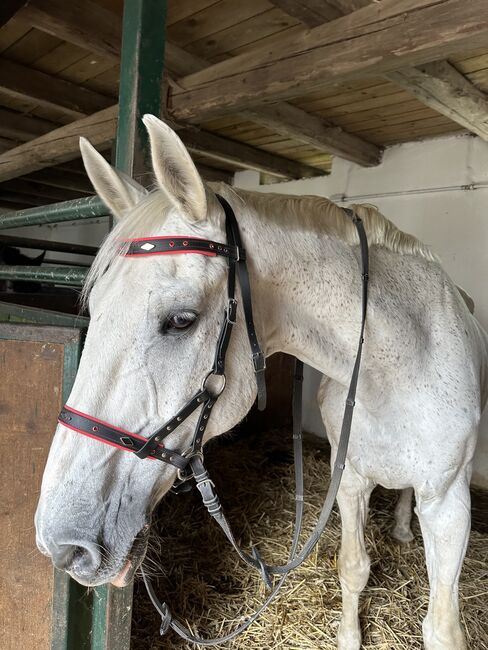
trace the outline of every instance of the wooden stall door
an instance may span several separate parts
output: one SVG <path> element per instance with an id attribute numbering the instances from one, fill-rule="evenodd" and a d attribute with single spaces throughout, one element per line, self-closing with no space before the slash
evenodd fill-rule
<path id="1" fill-rule="evenodd" d="M 37 551 L 33 518 L 38 498 L 43 470 L 63 398 L 64 387 L 71 382 L 76 370 L 80 341 L 80 331 L 69 328 L 0 324 L 0 483 L 1 495 L 0 524 L 0 645 L 3 650 L 50 650 L 52 641 L 54 576 L 51 562 Z"/>

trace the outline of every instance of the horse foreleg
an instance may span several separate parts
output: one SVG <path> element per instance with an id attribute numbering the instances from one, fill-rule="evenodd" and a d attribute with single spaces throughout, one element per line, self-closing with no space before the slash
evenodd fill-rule
<path id="1" fill-rule="evenodd" d="M 364 528 L 368 512 L 369 498 L 374 485 L 360 476 L 347 464 L 337 497 L 342 523 L 342 539 L 338 563 L 339 575 L 341 584 L 343 611 L 338 633 L 337 643 L 339 650 L 359 650 L 361 643 L 361 634 L 358 611 L 360 594 L 366 585 L 369 577 L 370 561 L 365 547 L 364 536 Z"/>
<path id="2" fill-rule="evenodd" d="M 402 543 L 406 543 L 412 541 L 414 538 L 411 528 L 412 508 L 413 488 L 406 488 L 401 491 L 395 510 L 395 524 L 391 534 L 394 538 Z"/>
<path id="3" fill-rule="evenodd" d="M 470 498 L 468 477 L 464 475 L 459 477 L 441 498 L 423 499 L 421 494 L 416 493 L 417 510 L 423 534 L 430 585 L 430 596 L 428 612 L 423 624 L 424 641 L 426 650 L 466 650 L 467 646 L 459 618 L 458 591 L 458 581 L 468 541 L 470 529 Z"/>

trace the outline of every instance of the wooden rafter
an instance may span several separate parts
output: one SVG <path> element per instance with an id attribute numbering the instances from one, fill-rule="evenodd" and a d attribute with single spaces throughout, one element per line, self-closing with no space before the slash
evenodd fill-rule
<path id="1" fill-rule="evenodd" d="M 242 168 L 252 169 L 283 178 L 305 178 L 319 175 L 322 171 L 308 165 L 276 155 L 240 142 L 235 141 L 210 132 L 196 129 L 187 128 L 178 130 L 178 134 L 186 146 L 191 152 L 220 161 L 232 164 Z"/>
<path id="2" fill-rule="evenodd" d="M 83 16 L 78 16 L 77 3 L 67 3 L 62 0 L 32 0 L 31 4 L 22 12 L 22 19 L 27 20 L 33 25 L 68 41 L 85 47 L 88 42 L 97 53 L 111 57 L 118 57 L 121 23 L 120 17 L 100 7 L 90 0 L 84 0 Z M 364 165 L 377 165 L 382 156 L 381 148 L 366 142 L 359 137 L 348 134 L 318 118 L 314 122 L 319 128 L 319 136 L 312 142 L 311 131 L 308 127 L 302 137 L 295 123 L 291 130 L 289 121 L 277 122 L 276 114 L 273 127 L 276 132 L 313 146 L 320 151 L 334 154 Z M 171 43 L 167 43 L 165 56 L 168 70 L 178 77 L 194 73 L 208 67 L 209 63 Z M 364 0 L 335 0 L 329 3 L 331 18 L 340 15 L 341 10 L 334 7 L 334 3 L 354 2 L 359 3 Z M 270 125 L 269 111 L 261 116 L 255 111 L 252 120 L 260 124 Z M 299 117 L 298 122 L 311 123 L 306 112 L 295 109 L 294 114 Z M 287 107 L 283 104 L 281 112 L 285 113 Z M 322 4 L 322 0 L 316 1 L 317 8 Z"/>
<path id="3" fill-rule="evenodd" d="M 272 47 L 262 47 L 178 80 L 178 88 L 171 88 L 172 113 L 175 119 L 194 122 L 275 100 L 280 100 L 318 89 L 331 84 L 370 75 L 384 74 L 400 68 L 444 58 L 449 54 L 466 46 L 472 48 L 487 42 L 488 36 L 488 3 L 484 0 L 470 0 L 469 4 L 463 0 L 385 0 L 379 3 L 374 3 L 336 20 L 294 36 L 285 36 L 275 41 Z"/>
<path id="4" fill-rule="evenodd" d="M 0 92 L 9 96 L 20 97 L 55 110 L 75 119 L 95 112 L 111 105 L 114 101 L 99 93 L 25 66 L 6 59 L 0 59 Z"/>
<path id="5" fill-rule="evenodd" d="M 272 4 L 279 8 L 287 14 L 296 18 L 309 27 L 315 27 L 336 19 L 342 16 L 353 12 L 371 3 L 373 0 L 270 0 Z"/>
<path id="6" fill-rule="evenodd" d="M 0 155 L 0 182 L 30 173 L 66 161 L 72 160 L 79 156 L 79 136 L 85 136 L 98 148 L 108 147 L 114 139 L 118 113 L 118 107 L 114 106 L 90 116 L 54 130 L 36 139 L 15 148 Z M 196 129 L 182 129 L 179 134 L 190 150 L 214 159 L 231 163 L 241 167 L 247 167 L 272 174 L 282 178 L 297 178 L 308 177 L 320 174 L 320 170 L 305 164 L 295 161 L 207 132 Z"/>
<path id="7" fill-rule="evenodd" d="M 16 179 L 0 184 L 0 198 L 6 192 L 19 194 L 39 199 L 46 199 L 50 201 L 64 201 L 79 198 L 80 192 L 64 189 L 42 186 L 24 179 Z"/>
<path id="8" fill-rule="evenodd" d="M 423 103 L 474 133 L 488 141 L 488 96 L 477 88 L 451 64 L 446 61 L 441 61 L 412 68 L 397 70 L 387 75 L 388 79 L 404 88 L 412 94 Z"/>
<path id="9" fill-rule="evenodd" d="M 53 168 L 38 171 L 22 178 L 30 182 L 45 186 L 63 189 L 69 189 L 84 194 L 88 194 L 93 193 L 93 188 L 88 179 L 66 169 L 61 169 Z"/>
<path id="10" fill-rule="evenodd" d="M 57 129 L 8 151 L 0 155 L 0 182 L 20 176 L 73 159 L 79 156 L 79 138 L 86 135 L 95 147 L 102 148 L 110 146 L 114 138 L 118 111 L 118 105 L 109 108 Z"/>
<path id="11" fill-rule="evenodd" d="M 0 7 L 0 28 L 10 20 L 22 7 L 26 5 L 29 0 L 2 0 Z"/>
<path id="12" fill-rule="evenodd" d="M 382 153 L 381 148 L 345 131 L 339 127 L 333 125 L 320 117 L 306 112 L 286 102 L 281 102 L 276 104 L 243 111 L 242 115 L 285 136 L 307 143 L 314 147 L 365 166 L 375 166 L 381 161 Z"/>
<path id="13" fill-rule="evenodd" d="M 55 128 L 56 125 L 47 120 L 30 116 L 26 116 L 11 110 L 0 108 L 0 136 L 22 141 L 27 141 L 46 133 Z"/>
<path id="14" fill-rule="evenodd" d="M 368 142 L 357 136 L 350 134 L 318 117 L 310 114 L 305 111 L 285 102 L 267 107 L 258 107 L 252 110 L 240 112 L 243 117 L 262 125 L 282 135 L 310 145 L 321 151 L 339 156 L 365 166 L 374 166 L 380 162 L 382 155 L 382 148 Z M 205 69 L 209 64 L 200 58 L 186 52 L 172 43 L 169 48 L 175 66 L 189 74 Z"/>
<path id="15" fill-rule="evenodd" d="M 398 70 L 384 75 L 387 79 L 400 86 L 415 96 L 418 100 L 484 139 L 488 139 L 488 97 L 454 67 L 445 60 L 420 66 Z M 301 0 L 297 2 L 290 0 L 270 0 L 287 13 L 296 17 L 308 27 L 315 27 L 332 19 L 319 9 L 328 5 L 318 0 Z M 369 4 L 372 0 L 333 0 L 336 8 L 343 16 Z"/>
<path id="16" fill-rule="evenodd" d="M 122 26 L 121 17 L 90 0 L 83 0 L 83 2 L 60 0 L 31 0 L 19 15 L 21 19 L 36 28 L 56 36 L 61 39 L 68 41 L 118 64 L 120 57 L 120 46 Z"/>

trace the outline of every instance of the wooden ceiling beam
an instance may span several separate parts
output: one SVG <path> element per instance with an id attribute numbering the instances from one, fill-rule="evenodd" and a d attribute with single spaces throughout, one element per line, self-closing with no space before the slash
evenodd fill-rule
<path id="1" fill-rule="evenodd" d="M 115 105 L 82 119 L 54 130 L 27 143 L 23 144 L 0 155 L 0 182 L 17 177 L 79 157 L 79 136 L 87 136 L 94 146 L 100 149 L 111 145 L 114 137 L 119 106 Z"/>
<path id="2" fill-rule="evenodd" d="M 415 67 L 402 69 L 386 74 L 385 78 L 408 91 L 424 104 L 478 135 L 484 140 L 488 140 L 488 97 L 446 60 Z M 271 0 L 271 2 L 287 13 L 296 17 L 308 27 L 315 27 L 331 19 L 322 14 L 325 19 L 321 21 L 321 12 L 317 10 L 324 4 L 318 0 L 301 0 L 297 3 L 290 0 Z M 372 0 L 331 0 L 343 16 L 369 4 Z M 304 6 L 307 11 L 301 11 Z"/>
<path id="3" fill-rule="evenodd" d="M 488 3 L 484 0 L 470 0 L 469 4 L 462 0 L 383 0 L 360 9 L 351 14 L 293 36 L 284 36 L 271 46 L 264 46 L 214 65 L 204 70 L 178 80 L 178 86 L 171 89 L 170 106 L 174 119 L 193 122 L 220 116 L 238 110 L 307 93 L 331 84 L 367 76 L 377 76 L 401 68 L 445 58 L 448 54 L 467 46 L 472 49 L 488 41 Z"/>
<path id="4" fill-rule="evenodd" d="M 45 199 L 51 201 L 62 201 L 80 198 L 80 192 L 76 192 L 74 191 L 43 186 L 28 181 L 23 179 L 15 179 L 0 184 L 0 198 L 4 192 L 8 192 L 37 198 L 38 199 Z"/>
<path id="5" fill-rule="evenodd" d="M 212 167 L 199 162 L 197 162 L 196 165 L 199 172 L 204 179 L 209 182 L 217 182 L 221 181 L 231 185 L 233 181 L 233 172 Z"/>
<path id="6" fill-rule="evenodd" d="M 380 162 L 382 155 L 382 148 L 368 142 L 357 136 L 350 134 L 318 117 L 284 102 L 271 106 L 261 106 L 251 110 L 238 112 L 245 118 L 262 125 L 284 136 L 312 146 L 319 151 L 335 155 L 365 166 L 374 166 Z M 205 61 L 187 52 L 173 44 L 171 48 L 173 59 L 176 65 L 188 74 L 205 69 L 209 64 Z"/>
<path id="7" fill-rule="evenodd" d="M 386 75 L 389 80 L 402 87 L 416 97 L 419 101 L 464 127 L 488 142 L 488 96 L 477 88 L 448 61 L 440 61 L 412 68 L 408 68 L 395 71 Z"/>
<path id="8" fill-rule="evenodd" d="M 82 177 L 78 174 L 65 170 L 54 168 L 37 171 L 21 178 L 29 182 L 38 184 L 42 186 L 71 190 L 75 191 L 79 193 L 90 194 L 94 193 L 93 187 L 86 177 Z"/>
<path id="9" fill-rule="evenodd" d="M 47 120 L 31 116 L 27 116 L 4 108 L 0 108 L 0 136 L 24 142 L 44 134 L 57 127 L 57 125 Z"/>
<path id="10" fill-rule="evenodd" d="M 37 28 L 46 31 L 72 43 L 85 47 L 89 44 L 94 51 L 101 55 L 115 58 L 119 57 L 121 22 L 120 17 L 89 0 L 83 0 L 83 11 L 80 12 L 78 2 L 67 3 L 63 0 L 33 0 L 22 12 L 22 19 L 27 20 Z M 310 136 L 311 132 L 310 127 L 302 139 L 294 123 L 292 131 L 288 120 L 277 125 L 275 116 L 275 130 L 283 135 L 311 145 L 321 151 L 338 155 L 362 165 L 376 165 L 381 158 L 382 149 L 355 136 L 350 135 L 316 118 L 315 123 L 319 128 L 320 135 L 312 142 Z M 208 67 L 209 63 L 191 54 L 171 43 L 166 43 L 166 65 L 171 74 L 185 76 Z M 325 3 L 321 0 L 303 0 L 302 4 L 313 3 L 318 9 L 323 5 L 329 7 L 329 19 L 340 15 L 340 10 L 333 6 L 333 2 Z M 258 112 L 254 114 L 253 121 L 262 124 L 270 124 L 269 110 L 260 121 Z M 309 122 L 307 113 L 295 108 L 295 118 L 300 112 L 300 121 Z M 346 0 L 333 0 L 337 2 L 346 2 Z M 351 0 L 358 3 L 363 0 Z"/>
<path id="11" fill-rule="evenodd" d="M 306 112 L 286 102 L 282 102 L 274 105 L 262 106 L 254 110 L 250 109 L 239 113 L 245 117 L 283 135 L 310 145 L 318 149 L 354 162 L 364 166 L 376 166 L 382 159 L 382 148 L 370 143 L 355 135 L 348 133 L 341 128 L 333 125 L 320 117 Z"/>
<path id="12" fill-rule="evenodd" d="M 0 28 L 4 25 L 19 11 L 27 4 L 29 0 L 2 0 L 0 7 Z"/>
<path id="13" fill-rule="evenodd" d="M 44 31 L 78 46 L 111 61 L 115 64 L 119 64 L 122 23 L 122 18 L 117 14 L 104 8 L 91 0 L 31 0 L 19 15 L 21 19 L 37 29 Z"/>
<path id="14" fill-rule="evenodd" d="M 312 28 L 333 20 L 358 10 L 372 3 L 375 0 L 270 0 L 271 3 L 287 14 L 296 18 L 306 26 Z"/>
<path id="15" fill-rule="evenodd" d="M 21 194 L 18 194 L 4 191 L 0 191 L 0 204 L 12 204 L 17 205 L 22 204 L 31 207 L 40 205 L 46 202 L 45 199 L 38 198 Z M 13 205 L 10 209 L 14 209 Z"/>
<path id="16" fill-rule="evenodd" d="M 79 157 L 79 136 L 87 137 L 99 150 L 110 145 L 115 135 L 118 107 L 114 106 L 90 116 L 59 128 L 0 155 L 0 181 L 4 181 Z M 321 171 L 311 166 L 222 137 L 215 134 L 194 129 L 181 129 L 179 133 L 185 143 L 190 150 L 216 160 L 231 162 L 237 166 L 264 171 L 282 178 L 299 178 L 319 175 Z"/>
<path id="17" fill-rule="evenodd" d="M 187 128 L 178 130 L 178 134 L 188 149 L 192 152 L 214 160 L 230 163 L 239 167 L 266 173 L 282 178 L 303 178 L 316 176 L 322 173 L 319 169 L 294 160 L 289 159 L 213 133 L 195 129 Z"/>
<path id="18" fill-rule="evenodd" d="M 74 119 L 96 112 L 111 105 L 113 100 L 99 93 L 47 74 L 3 58 L 0 62 L 0 92 L 9 96 L 20 97 L 37 103 L 42 106 L 60 111 Z"/>

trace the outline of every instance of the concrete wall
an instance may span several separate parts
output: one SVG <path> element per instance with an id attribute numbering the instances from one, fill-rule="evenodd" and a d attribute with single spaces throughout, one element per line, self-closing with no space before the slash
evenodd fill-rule
<path id="1" fill-rule="evenodd" d="M 252 172 L 236 173 L 235 186 L 261 191 L 327 196 L 342 206 L 351 202 L 373 203 L 399 227 L 415 235 L 428 244 L 439 254 L 446 269 L 456 283 L 464 288 L 475 300 L 475 314 L 488 331 L 488 293 L 486 288 L 488 275 L 488 144 L 475 137 L 457 136 L 396 146 L 388 149 L 380 166 L 367 169 L 336 158 L 330 176 L 272 185 L 259 186 L 259 174 Z M 304 427 L 314 432 L 323 433 L 323 428 L 315 401 L 315 394 L 319 379 L 317 371 L 307 369 L 305 390 L 306 400 Z M 484 414 L 476 457 L 474 482 L 488 487 L 488 408 Z"/>

